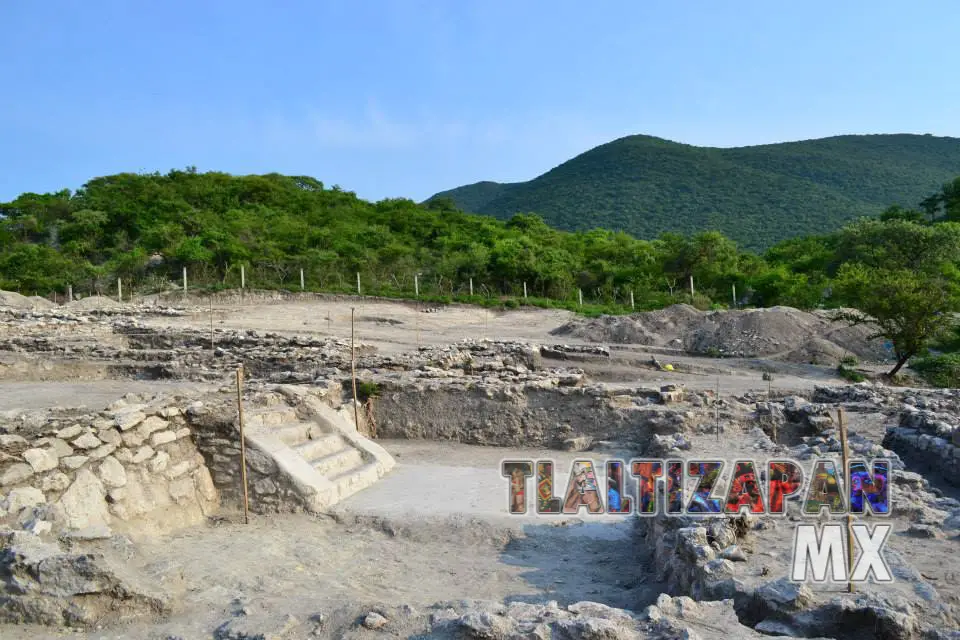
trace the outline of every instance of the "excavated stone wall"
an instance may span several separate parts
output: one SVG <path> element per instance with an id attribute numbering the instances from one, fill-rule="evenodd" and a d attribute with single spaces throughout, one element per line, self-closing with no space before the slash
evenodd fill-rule
<path id="1" fill-rule="evenodd" d="M 449 440 L 478 445 L 562 448 L 577 439 L 618 441 L 642 448 L 648 446 L 655 434 L 675 433 L 692 427 L 697 419 L 693 412 L 680 412 L 660 404 L 649 391 L 626 392 L 616 395 L 598 388 L 563 387 L 534 383 L 530 385 L 478 384 L 466 380 L 454 383 L 419 385 L 384 385 L 372 406 L 379 438 Z"/>
<path id="2" fill-rule="evenodd" d="M 187 418 L 195 435 L 198 449 L 211 473 L 213 482 L 221 496 L 222 510 L 234 512 L 243 509 L 243 488 L 241 470 L 241 456 L 240 437 L 235 400 L 221 399 L 187 411 Z M 307 507 L 301 490 L 291 485 L 286 475 L 281 473 L 271 456 L 247 442 L 246 450 L 248 503 L 251 512 L 258 513 L 303 512 Z"/>
<path id="3" fill-rule="evenodd" d="M 0 523 L 21 525 L 35 532 L 54 531 L 85 537 L 105 537 L 113 530 L 134 535 L 165 532 L 200 522 L 218 509 L 219 496 L 183 416 L 182 406 L 166 401 L 146 403 L 139 397 L 128 397 L 100 413 L 65 419 L 51 417 L 35 427 L 0 435 Z"/>

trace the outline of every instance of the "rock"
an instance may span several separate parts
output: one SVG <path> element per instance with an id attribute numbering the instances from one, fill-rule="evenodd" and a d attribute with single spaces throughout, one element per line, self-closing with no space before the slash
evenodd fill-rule
<path id="1" fill-rule="evenodd" d="M 90 458 L 96 460 L 101 459 L 113 453 L 117 449 L 117 445 L 111 444 L 105 444 L 97 448 L 87 452 Z"/>
<path id="2" fill-rule="evenodd" d="M 150 438 L 150 443 L 155 448 L 174 441 L 177 439 L 175 433 L 171 431 L 159 431 L 152 434 Z"/>
<path id="3" fill-rule="evenodd" d="M 122 436 L 117 430 L 111 427 L 106 429 L 99 430 L 97 433 L 99 439 L 105 443 L 120 446 L 122 443 Z"/>
<path id="4" fill-rule="evenodd" d="M 155 432 L 165 430 L 169 427 L 169 423 L 163 419 L 155 416 L 151 416 L 144 421 L 140 426 L 138 430 L 145 436 L 149 436 Z"/>
<path id="5" fill-rule="evenodd" d="M 72 447 L 65 441 L 59 438 L 44 438 L 39 440 L 35 443 L 37 447 L 45 447 L 51 449 L 58 458 L 73 455 L 74 452 Z"/>
<path id="6" fill-rule="evenodd" d="M 215 640 L 294 640 L 290 632 L 301 624 L 293 615 L 275 614 L 262 614 L 244 610 L 244 615 L 233 618 L 216 629 L 213 635 Z"/>
<path id="7" fill-rule="evenodd" d="M 23 457 L 31 467 L 34 472 L 38 473 L 51 470 L 56 469 L 59 464 L 59 460 L 55 452 L 49 449 L 32 448 L 24 451 Z"/>
<path id="8" fill-rule="evenodd" d="M 56 544 L 42 541 L 37 535 L 25 531 L 0 533 L 0 548 L 5 549 L 0 556 L 0 574 L 8 576 L 9 584 L 15 584 L 17 588 L 4 594 L 4 606 L 0 608 L 0 621 L 15 624 L 40 624 L 60 626 L 66 623 L 74 627 L 114 624 L 125 618 L 169 613 L 170 607 L 164 598 L 148 591 L 137 584 L 123 580 L 106 567 L 101 555 L 66 553 Z"/>
<path id="9" fill-rule="evenodd" d="M 167 469 L 164 475 L 169 479 L 175 479 L 190 471 L 193 465 L 190 461 L 183 461 Z"/>
<path id="10" fill-rule="evenodd" d="M 153 457 L 155 453 L 154 449 L 148 445 L 145 445 L 141 447 L 134 453 L 132 461 L 135 464 L 139 464 Z"/>
<path id="11" fill-rule="evenodd" d="M 28 479 L 35 473 L 31 465 L 23 463 L 15 463 L 5 469 L 0 477 L 0 486 L 6 486 L 16 484 Z"/>
<path id="12" fill-rule="evenodd" d="M 4 502 L 5 509 L 11 513 L 18 513 L 22 508 L 46 504 L 46 500 L 43 492 L 37 488 L 31 487 L 19 487 L 11 490 Z"/>
<path id="13" fill-rule="evenodd" d="M 80 424 L 76 424 L 69 427 L 64 428 L 56 432 L 56 437 L 65 440 L 69 440 L 83 433 L 83 428 Z"/>
<path id="14" fill-rule="evenodd" d="M 747 559 L 746 555 L 740 546 L 736 545 L 731 545 L 720 552 L 720 557 L 724 559 L 739 562 L 745 562 Z"/>
<path id="15" fill-rule="evenodd" d="M 265 478 L 261 478 L 256 481 L 253 486 L 254 492 L 261 495 L 271 495 L 277 492 L 277 485 L 271 478 L 267 477 Z"/>
<path id="16" fill-rule="evenodd" d="M 79 456 L 70 456 L 59 459 L 62 466 L 69 470 L 74 470 L 81 467 L 89 460 L 88 456 L 77 455 Z"/>
<path id="17" fill-rule="evenodd" d="M 29 447 L 28 441 L 21 436 L 13 434 L 0 434 L 0 450 L 11 454 L 18 455 L 20 454 Z"/>
<path id="18" fill-rule="evenodd" d="M 146 419 L 146 415 L 141 411 L 135 409 L 131 410 L 128 410 L 117 413 L 114 417 L 114 423 L 119 430 L 123 431 L 127 431 L 140 424 Z"/>
<path id="19" fill-rule="evenodd" d="M 117 488 L 125 486 L 127 482 L 126 472 L 122 464 L 114 456 L 106 456 L 101 463 L 98 471 L 100 478 L 105 486 L 109 488 Z"/>
<path id="20" fill-rule="evenodd" d="M 73 440 L 71 444 L 75 447 L 82 449 L 94 449 L 101 446 L 103 443 L 95 436 L 91 433 L 88 432 Z"/>
<path id="21" fill-rule="evenodd" d="M 164 451 L 161 451 L 156 453 L 153 458 L 148 461 L 147 466 L 150 472 L 155 473 L 159 473 L 163 471 L 167 468 L 170 459 L 170 455 Z"/>
<path id="22" fill-rule="evenodd" d="M 67 475 L 61 472 L 55 472 L 44 477 L 41 482 L 41 487 L 44 492 L 51 492 L 58 493 L 63 491 L 69 487 L 71 481 Z"/>
<path id="23" fill-rule="evenodd" d="M 766 583 L 760 586 L 756 591 L 757 598 L 762 601 L 773 611 L 781 612 L 798 611 L 804 608 L 812 601 L 813 595 L 809 588 L 804 584 L 791 582 L 787 577 L 782 579 Z"/>
<path id="24" fill-rule="evenodd" d="M 369 612 L 364 618 L 362 623 L 365 628 L 373 630 L 378 630 L 389 624 L 386 618 L 380 614 L 375 612 Z"/>
<path id="25" fill-rule="evenodd" d="M 63 511 L 67 526 L 73 529 L 81 529 L 98 526 L 107 526 L 109 519 L 105 497 L 105 491 L 103 485 L 89 469 L 81 469 L 73 483 L 61 497 L 57 503 Z"/>
<path id="26" fill-rule="evenodd" d="M 564 450 L 574 452 L 586 451 L 592 445 L 593 439 L 589 436 L 579 436 L 564 440 L 563 445 Z"/>

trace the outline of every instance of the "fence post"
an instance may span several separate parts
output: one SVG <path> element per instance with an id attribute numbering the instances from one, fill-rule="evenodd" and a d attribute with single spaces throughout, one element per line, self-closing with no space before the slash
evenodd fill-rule
<path id="1" fill-rule="evenodd" d="M 122 302 L 122 282 L 121 278 L 118 277 L 117 282 L 118 298 L 118 302 Z"/>
<path id="2" fill-rule="evenodd" d="M 694 280 L 692 275 L 690 275 L 689 278 L 689 282 L 691 298 L 693 299 L 695 297 Z"/>
<path id="3" fill-rule="evenodd" d="M 469 295 L 472 296 L 473 296 L 473 281 L 472 276 L 469 280 Z"/>
<path id="4" fill-rule="evenodd" d="M 300 272 L 300 281 L 301 291 L 305 291 L 305 284 L 304 271 L 301 267 Z"/>
<path id="5" fill-rule="evenodd" d="M 634 292 L 632 290 L 630 293 L 630 300 L 631 310 L 635 310 Z"/>
<path id="6" fill-rule="evenodd" d="M 583 304 L 583 300 L 582 289 L 578 289 L 578 294 L 579 306 L 583 307 L 582 306 Z"/>
<path id="7" fill-rule="evenodd" d="M 188 289 L 187 278 L 187 268 L 188 267 L 184 266 L 182 271 L 183 283 L 183 290 L 184 294 L 186 294 Z"/>
<path id="8" fill-rule="evenodd" d="M 245 269 L 244 265 L 241 265 L 240 269 L 241 277 L 241 290 L 245 288 Z"/>
<path id="9" fill-rule="evenodd" d="M 361 289 L 360 274 L 358 271 L 356 274 L 357 294 L 362 296 L 361 292 Z"/>
<path id="10" fill-rule="evenodd" d="M 415 292 L 415 297 L 419 298 L 419 284 L 418 280 L 419 274 L 415 274 L 414 276 Z"/>
<path id="11" fill-rule="evenodd" d="M 74 299 L 73 294 L 73 289 L 72 284 L 68 286 L 68 302 L 72 303 Z"/>
<path id="12" fill-rule="evenodd" d="M 523 283 L 523 289 L 524 299 L 527 299 L 527 285 L 525 281 Z"/>

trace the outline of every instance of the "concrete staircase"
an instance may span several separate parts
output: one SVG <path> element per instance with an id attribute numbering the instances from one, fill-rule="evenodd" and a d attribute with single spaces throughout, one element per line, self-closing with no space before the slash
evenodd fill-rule
<path id="1" fill-rule="evenodd" d="M 352 419 L 352 414 L 344 409 L 338 411 L 310 388 L 283 385 L 255 398 L 245 413 L 246 444 L 269 456 L 276 462 L 280 474 L 294 487 L 312 512 L 322 512 L 347 497 L 373 484 L 394 467 L 395 461 L 382 447 L 359 433 Z"/>

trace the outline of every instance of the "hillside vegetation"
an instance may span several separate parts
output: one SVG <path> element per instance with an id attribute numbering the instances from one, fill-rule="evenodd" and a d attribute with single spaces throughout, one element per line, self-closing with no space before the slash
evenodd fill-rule
<path id="1" fill-rule="evenodd" d="M 597 227 L 625 231 L 641 238 L 652 239 L 665 232 L 691 233 L 703 230 L 718 230 L 748 249 L 763 250 L 782 240 L 801 235 L 831 231 L 860 216 L 874 216 L 890 205 L 913 206 L 960 172 L 960 138 L 901 134 L 897 135 L 850 135 L 814 140 L 728 149 L 695 147 L 648 136 L 629 136 L 592 149 L 527 182 L 505 184 L 482 182 L 442 192 L 432 198 L 450 198 L 460 209 L 507 219 L 520 212 L 535 212 L 551 225 L 564 230 L 586 230 Z"/>
<path id="2" fill-rule="evenodd" d="M 785 240 L 762 255 L 744 251 L 718 231 L 702 231 L 690 236 L 669 233 L 649 242 L 607 229 L 573 233 L 555 230 L 535 215 L 518 215 L 505 222 L 452 209 L 448 200 L 438 199 L 424 207 L 400 198 L 371 204 L 337 188 L 328 189 L 315 178 L 276 175 L 238 176 L 190 169 L 162 174 L 122 174 L 93 179 L 76 192 L 25 194 L 0 206 L 0 287 L 26 294 L 61 295 L 69 288 L 81 295 L 113 293 L 119 277 L 129 295 L 176 289 L 184 267 L 194 288 L 238 287 L 242 267 L 251 287 L 299 289 L 301 271 L 307 290 L 352 291 L 359 276 L 362 293 L 413 297 L 418 276 L 420 298 L 494 304 L 559 306 L 594 313 L 656 308 L 688 301 L 701 309 L 737 306 L 853 307 L 866 313 L 892 343 L 899 368 L 947 334 L 953 312 L 960 310 L 960 177 L 922 200 L 921 210 L 892 206 L 877 219 L 861 219 L 832 233 Z M 928 362 L 929 371 L 948 377 L 958 368 L 953 360 Z M 865 318 L 854 313 L 845 319 L 861 323 Z"/>

